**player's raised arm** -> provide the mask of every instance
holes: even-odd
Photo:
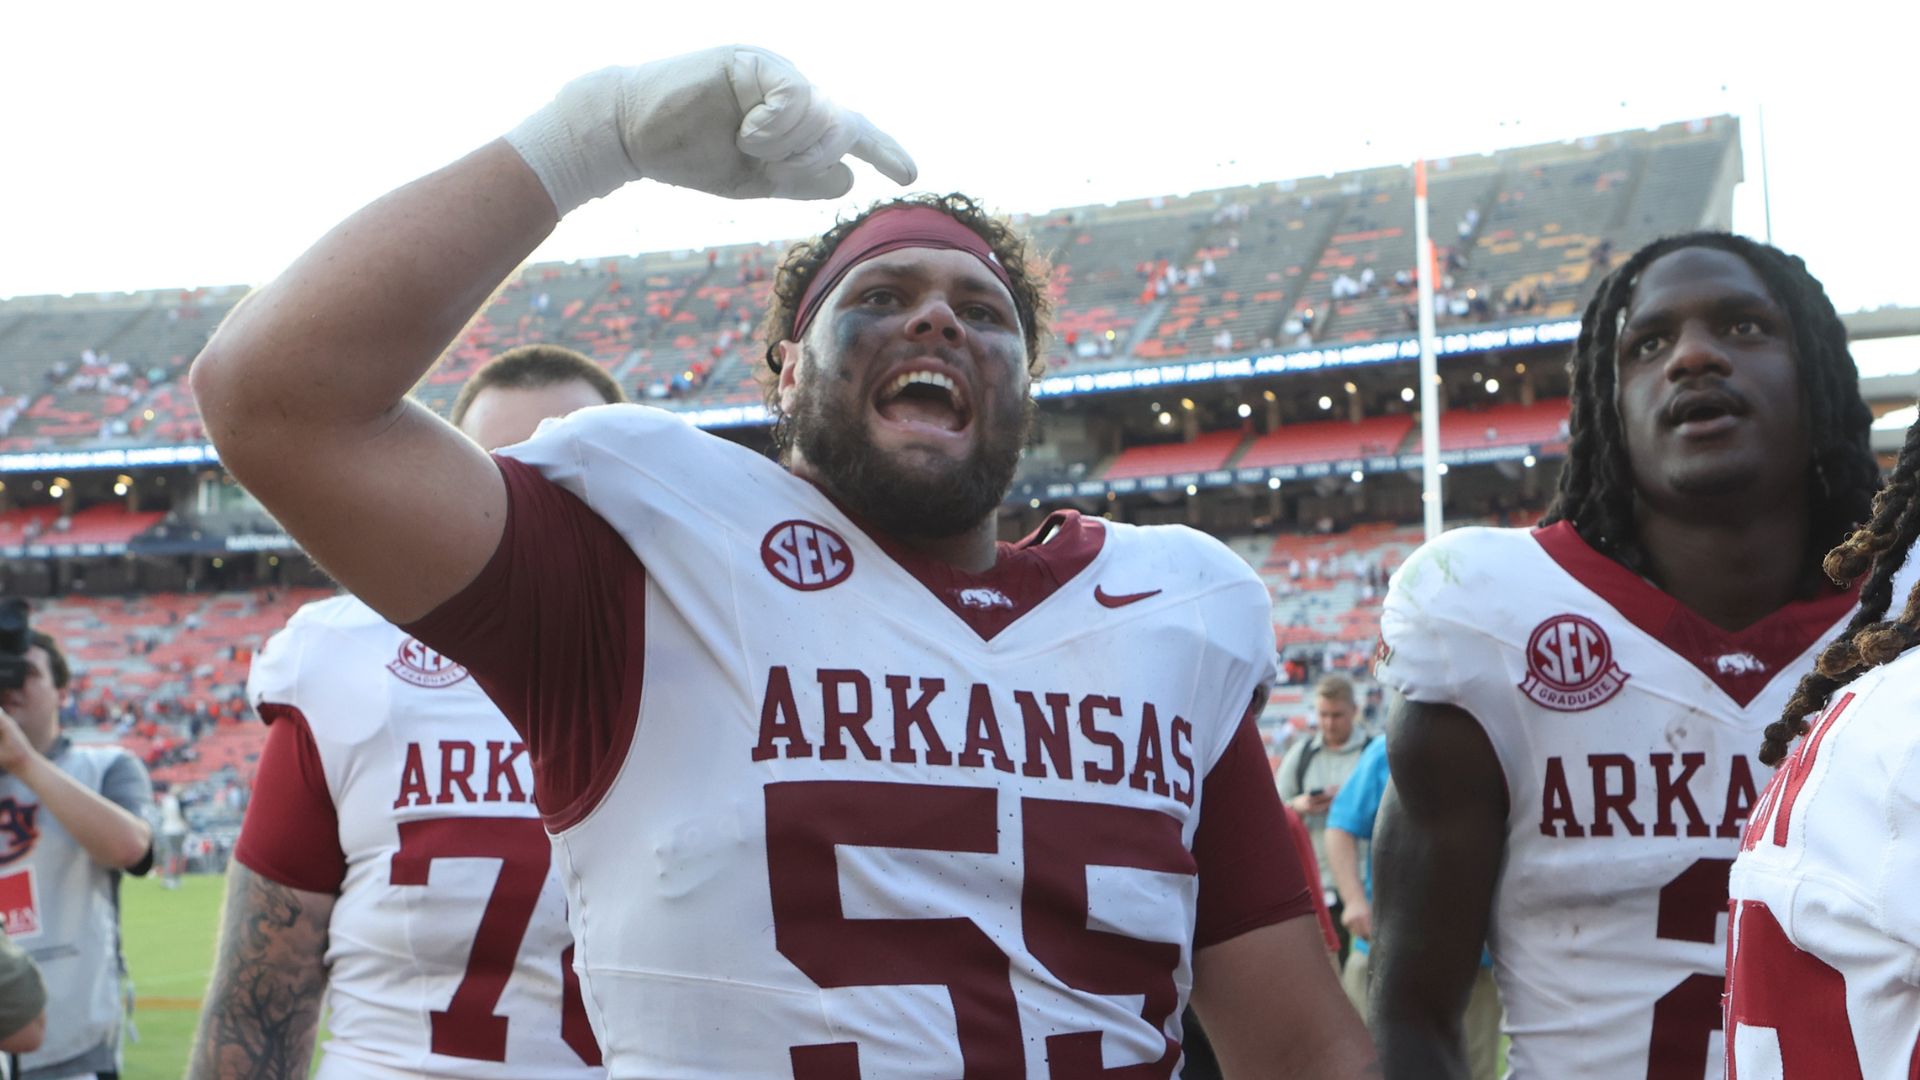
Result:
[[[902,184],[914,179],[912,159],[863,118],[827,102],[788,62],[764,50],[727,46],[634,67],[604,69],[576,80],[508,136],[379,199],[335,228],[277,278],[236,308],[194,364],[191,385],[224,464],[330,572],[388,618],[402,623],[423,616],[479,573],[500,538],[506,505],[505,485],[485,454],[405,395],[491,294],[571,209],[643,176],[728,197],[833,198],[851,188],[850,152]]]
[[[1385,797],[1375,834],[1370,1023],[1387,1077],[1408,1080],[1442,1077],[1464,1080],[1468,1075],[1461,1025],[1485,941],[1506,831],[1505,783],[1496,755],[1478,721],[1457,707],[1402,700],[1396,706],[1388,724],[1388,758],[1394,784]]]

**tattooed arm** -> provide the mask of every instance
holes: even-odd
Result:
[[[200,1019],[188,1073],[189,1080],[226,1080],[230,1078],[294,1080],[308,1076],[327,977],[324,961],[334,897],[277,884],[236,861],[231,864],[216,966]]]

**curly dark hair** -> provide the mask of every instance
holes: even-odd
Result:
[[[1759,756],[1763,763],[1774,766],[1784,758],[1792,741],[1807,731],[1810,717],[1821,711],[1834,693],[1867,671],[1890,661],[1920,642],[1920,585],[1910,592],[1898,617],[1887,618],[1893,599],[1893,579],[1906,560],[1920,529],[1920,428],[1919,420],[1907,430],[1899,458],[1883,489],[1874,497],[1871,517],[1825,557],[1824,569],[1835,583],[1852,582],[1865,573],[1858,610],[1844,632],[1821,652],[1812,671],[1802,678],[1781,717],[1767,727]]]
[[[1049,288],[1051,264],[1013,224],[989,214],[971,197],[958,193],[943,194],[919,193],[874,203],[855,217],[841,219],[820,237],[797,243],[789,249],[775,274],[769,307],[763,319],[764,363],[757,373],[768,410],[778,418],[778,343],[794,339],[794,324],[802,298],[810,284],[848,234],[875,212],[902,207],[932,208],[947,214],[984,239],[1007,272],[1028,355],[1029,374],[1037,378],[1046,371],[1042,344],[1049,336],[1053,303]]]
[[[1623,315],[1644,270],[1660,257],[1684,248],[1709,248],[1734,254],[1749,264],[1787,314],[1792,330],[1803,408],[1813,440],[1806,574],[1817,574],[1821,557],[1865,518],[1881,478],[1870,444],[1871,413],[1859,395],[1857,370],[1848,349],[1846,331],[1824,289],[1800,259],[1771,246],[1726,232],[1702,231],[1662,238],[1640,249],[1602,281],[1585,311],[1570,367],[1572,378],[1568,451],[1555,496],[1540,524],[1566,520],[1589,545],[1638,573],[1647,574],[1651,564],[1637,537],[1633,521],[1634,487],[1616,395],[1618,383],[1615,350]]]

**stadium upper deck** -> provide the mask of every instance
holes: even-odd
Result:
[[[1030,215],[1025,222],[1055,261],[1059,309],[1049,363],[1058,372],[1076,375],[1211,357],[1245,357],[1406,337],[1412,330],[1411,170],[1394,167]],[[1431,205],[1435,244],[1442,253],[1441,328],[1536,323],[1573,318],[1588,281],[1644,241],[1665,233],[1728,224],[1742,162],[1737,121],[1721,117],[1434,162]],[[464,377],[491,353],[526,340],[575,346],[608,368],[634,397],[678,409],[756,404],[754,328],[783,245],[765,244],[529,266],[507,285],[420,385],[419,398],[444,411]],[[245,289],[232,287],[97,297],[0,300],[0,452],[96,447],[196,447],[205,437],[182,375],[192,356]]]

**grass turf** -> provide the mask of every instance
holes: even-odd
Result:
[[[156,876],[122,880],[122,920],[123,942],[136,993],[135,1023],[139,1040],[127,1045],[124,1076],[131,1080],[178,1078],[183,1072],[212,966],[225,878],[212,875],[184,876],[179,889],[165,889]]]

